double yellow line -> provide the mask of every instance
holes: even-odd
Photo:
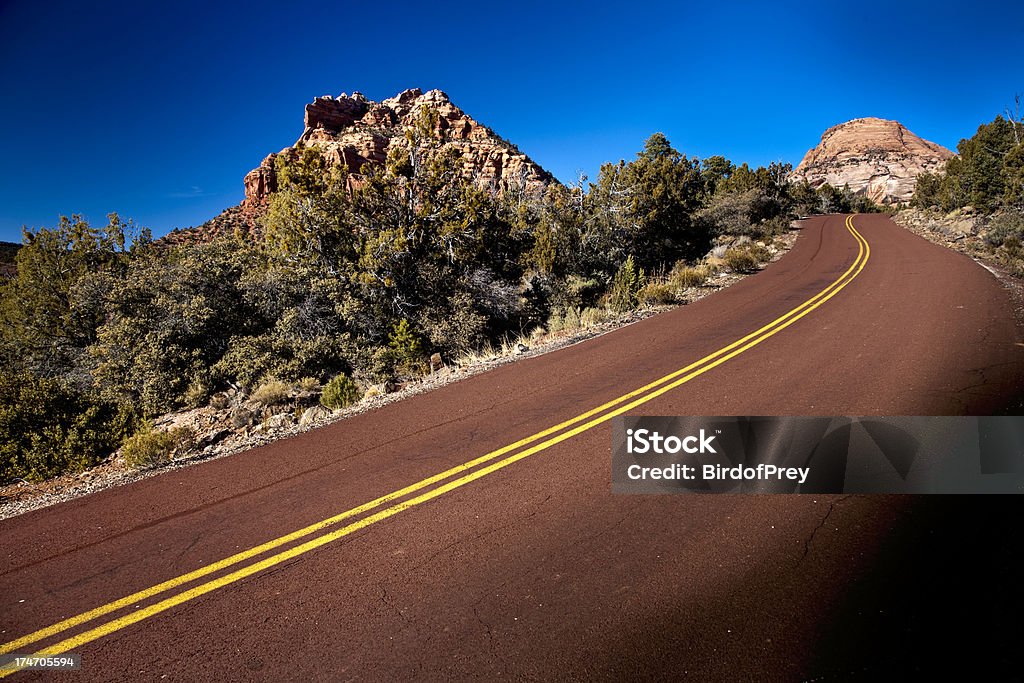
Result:
[[[668,392],[737,356],[787,328],[835,296],[861,273],[870,256],[870,246],[853,225],[853,216],[848,216],[844,225],[859,245],[857,257],[845,272],[815,296],[759,329],[685,367],[579,415],[525,438],[329,518],[187,573],[69,618],[0,645],[0,654],[13,653],[86,623],[143,602],[320,532],[327,531],[311,539],[194,586],[45,647],[34,654],[40,656],[65,653],[217,589],[231,584],[320,547],[442,495],[602,424]],[[332,530],[337,524],[375,510],[372,514]],[[14,669],[0,669],[0,678],[13,673]]]

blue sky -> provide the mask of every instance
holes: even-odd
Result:
[[[200,223],[243,199],[242,176],[267,154],[292,144],[302,131],[303,106],[317,95],[359,91],[378,101],[408,87],[444,89],[461,108],[514,143],[565,182],[581,170],[594,178],[601,162],[633,157],[650,133],[662,131],[682,153],[704,157],[716,154],[758,165],[778,159],[796,164],[828,126],[863,115],[896,119],[921,136],[951,148],[1024,92],[1024,4],[1003,2],[773,3],[458,3],[247,3],[35,2],[0,0],[0,141],[5,156],[0,178],[0,239],[19,241],[21,226],[53,226],[60,214],[82,213],[98,224],[112,210],[152,228],[156,234]]]

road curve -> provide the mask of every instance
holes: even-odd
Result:
[[[923,674],[961,658],[977,670],[1016,677],[1020,669],[1015,626],[1021,603],[1015,497],[866,496],[614,496],[609,492],[610,430],[606,421],[522,456],[549,437],[504,448],[670,374],[800,310],[804,315],[745,351],[630,410],[632,414],[747,415],[989,414],[1015,401],[1024,373],[1024,349],[1008,293],[993,275],[966,257],[926,242],[879,215],[857,215],[848,231],[845,215],[810,219],[791,253],[754,276],[705,299],[572,347],[507,366],[296,437],[0,522],[0,641],[29,653],[71,641],[89,679],[370,680],[425,678],[604,679],[686,677],[721,680],[826,680]],[[481,463],[337,521],[339,514],[497,450],[489,464],[520,458],[491,471]],[[964,646],[964,611],[990,640],[984,652]],[[551,433],[566,435],[585,420]],[[43,676],[20,672],[12,680]]]

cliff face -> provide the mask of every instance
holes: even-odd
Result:
[[[877,203],[895,203],[908,201],[913,194],[917,178],[921,173],[939,171],[954,154],[950,150],[915,135],[898,122],[876,118],[861,118],[832,127],[825,131],[818,146],[810,150],[790,176],[791,180],[805,180],[813,186],[818,187],[826,183],[839,187],[848,185],[852,191],[865,194]]]
[[[462,156],[464,177],[498,190],[511,185],[539,188],[554,180],[550,174],[510,144],[470,117],[452,103],[446,94],[436,89],[425,93],[413,88],[381,102],[370,101],[358,92],[337,97],[319,97],[305,108],[304,131],[294,146],[265,158],[260,165],[245,176],[245,206],[254,207],[263,204],[276,189],[274,162],[278,154],[289,154],[291,150],[312,146],[318,147],[334,163],[347,165],[350,172],[357,174],[366,163],[383,163],[392,147],[409,145],[405,133],[417,120],[424,107],[437,113],[435,135],[446,145],[458,149]]]

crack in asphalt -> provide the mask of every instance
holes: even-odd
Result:
[[[381,597],[380,599],[381,603],[396,613],[403,622],[408,625],[413,625],[414,621],[405,615],[401,609],[390,600],[387,590],[384,584],[378,584],[381,591]]]
[[[798,566],[808,556],[812,542],[817,534],[824,526],[827,521],[838,504],[850,498],[854,497],[855,494],[849,494],[830,503],[827,510],[815,528],[811,532],[809,536],[804,541],[804,550],[800,559],[797,563]]]
[[[474,616],[480,625],[483,626],[492,653],[494,649],[494,642],[493,633],[490,626],[480,615],[476,605],[472,605],[472,609]]]
[[[472,611],[477,622],[483,627],[485,636],[487,637],[488,649],[492,658],[500,662],[503,669],[502,673],[507,670],[510,670],[510,659],[500,651],[496,646],[496,641],[492,630],[490,624],[481,617],[477,608],[479,601],[472,606]]]
[[[184,558],[187,553],[194,547],[196,546],[202,537],[202,533],[198,532],[194,537],[190,543],[181,551],[177,554],[176,559],[180,561]]]
[[[634,516],[634,512],[644,503],[638,503],[635,505],[631,506],[629,510],[621,517],[613,523],[595,533],[580,539],[571,546],[576,547],[582,544],[587,544],[591,541],[600,537],[607,535],[626,521]]]
[[[414,571],[431,562],[437,557],[445,553],[455,547],[465,543],[472,543],[480,539],[508,528],[521,522],[532,518],[538,514],[542,506],[550,500],[553,495],[549,494],[541,501],[536,505],[534,510],[522,518],[514,520],[498,526],[486,529],[470,537],[462,537],[455,540],[442,547],[411,567]]]

